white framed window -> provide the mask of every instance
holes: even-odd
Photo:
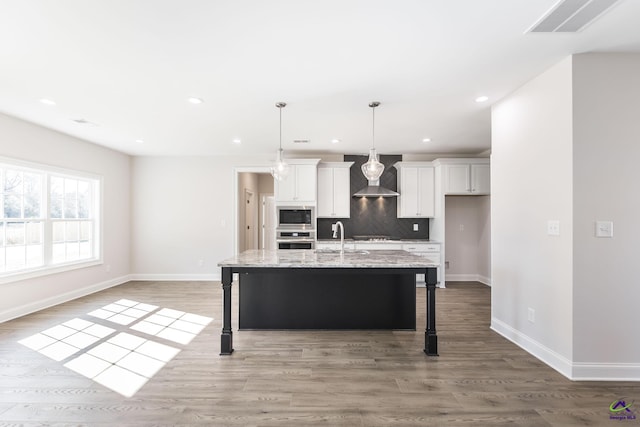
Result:
[[[0,157],[0,283],[95,264],[101,260],[101,228],[100,224],[102,179],[94,175]]]

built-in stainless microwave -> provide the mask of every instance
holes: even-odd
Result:
[[[304,230],[307,229],[315,229],[315,211],[314,207],[285,207],[281,206],[277,208],[278,229],[291,229],[291,228]]]

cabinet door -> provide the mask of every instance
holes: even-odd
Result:
[[[470,169],[468,164],[461,165],[446,165],[446,185],[447,183],[445,194],[469,194],[470,190]]]
[[[333,168],[333,212],[337,218],[350,218],[350,205],[351,201],[350,186],[350,168]]]
[[[334,209],[334,168],[318,168],[317,173],[317,217],[332,217],[335,212]]]
[[[317,176],[317,170],[316,165],[296,165],[295,168],[296,169],[295,180],[297,187],[296,194],[294,200],[316,202]]]
[[[490,166],[486,164],[471,164],[471,190],[473,194],[482,195],[486,195],[490,194]]]
[[[400,208],[399,216],[410,218],[419,216],[418,187],[418,167],[402,167],[400,171],[400,184],[401,184],[399,200]]]
[[[275,189],[276,201],[281,202],[287,202],[295,200],[296,192],[296,165],[290,165],[290,171],[289,176],[285,179],[281,181],[276,180],[274,181]]]
[[[435,217],[435,172],[433,167],[420,167],[417,174],[418,182],[418,203],[419,201],[418,210],[418,217]]]

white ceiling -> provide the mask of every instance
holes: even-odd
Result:
[[[283,145],[284,151],[365,154],[372,143],[370,101],[382,102],[376,110],[376,149],[383,154],[418,153],[479,153],[490,148],[490,105],[571,53],[594,52],[640,52],[640,0],[623,0],[580,33],[529,34],[524,32],[555,4],[556,0],[75,0],[0,0],[0,111],[131,155],[191,155],[272,153],[277,149],[279,136],[278,100],[289,103],[283,111]],[[202,97],[204,104],[189,104],[188,97]],[[56,107],[41,104],[42,97],[56,101]],[[473,100],[482,94],[490,100],[480,105]],[[294,139],[310,139],[307,145],[292,144]],[[95,125],[75,123],[81,118]],[[0,144],[12,143],[0,136]]]

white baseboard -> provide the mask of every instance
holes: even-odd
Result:
[[[545,346],[503,322],[492,317],[491,322],[491,329],[515,344],[568,378],[572,380],[572,364],[570,360]]]
[[[573,374],[572,379],[578,381],[640,381],[640,364],[614,363],[579,363],[573,363]]]
[[[491,279],[487,277],[477,274],[451,274],[447,273],[445,276],[445,280],[448,282],[471,281],[475,281],[480,282],[486,285],[491,286]]]
[[[211,274],[134,274],[130,275],[130,280],[143,281],[220,281],[221,277],[220,273],[215,273]]]
[[[499,320],[492,318],[491,323],[491,329],[506,338],[563,375],[569,379],[575,381],[640,381],[640,364],[618,363],[591,363],[573,362],[538,342],[507,325]]]
[[[26,304],[0,312],[0,323],[42,310],[47,308],[73,300],[93,293],[119,285],[128,282],[131,276],[127,275],[85,287],[44,299]]]

